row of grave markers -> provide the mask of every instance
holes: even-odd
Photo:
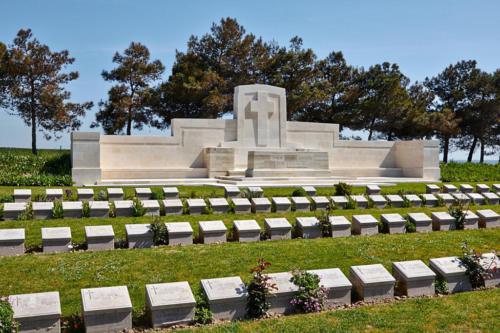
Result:
[[[344,216],[329,216],[329,226],[332,237],[343,237],[353,235],[373,235],[379,233],[379,221],[370,214],[352,215],[352,223]],[[426,232],[442,230],[454,230],[456,219],[447,212],[433,212],[430,217],[424,213],[409,213],[408,218],[415,226],[416,232]],[[67,227],[41,228],[43,253],[64,252],[69,252],[72,248],[71,228]],[[114,250],[115,236],[112,225],[102,225],[100,226],[85,226],[86,245],[88,250]],[[17,255],[25,254],[25,229],[18,229],[0,229],[0,256]],[[128,248],[148,248],[153,246],[153,234],[149,224],[125,224]],[[500,215],[492,210],[479,210],[475,213],[467,210],[464,220],[464,229],[491,228],[500,227]],[[199,222],[199,239],[203,244],[222,243],[227,241],[227,228],[221,220]],[[260,225],[254,220],[233,220],[233,239],[240,242],[260,241],[263,237]],[[166,222],[165,226],[167,231],[169,245],[186,245],[193,244],[193,230],[189,222]],[[286,218],[266,218],[264,222],[265,238],[273,240],[291,239],[293,227]],[[320,222],[317,217],[296,217],[295,231],[297,237],[308,239],[323,237],[323,232]],[[381,214],[382,231],[389,233],[405,233],[407,220],[399,214]]]
[[[314,270],[308,271],[320,277],[320,285],[327,290],[326,308],[332,308],[349,304],[355,300],[376,301],[394,298],[395,293],[409,297],[430,296],[435,295],[435,278],[439,277],[447,282],[448,290],[452,293],[471,290],[472,286],[465,267],[458,257],[430,258],[428,267],[422,260],[396,262],[392,263],[392,275],[382,264],[351,266],[348,279],[339,268]],[[83,322],[87,333],[119,332],[132,329],[132,303],[126,286],[81,289],[81,298]],[[145,304],[150,323],[153,328],[192,323],[195,315],[196,300],[187,281],[170,283],[150,284],[145,286],[146,300]],[[19,323],[19,333],[31,333],[34,328],[52,333],[60,333],[61,305],[58,291],[41,293],[12,295],[8,299],[14,311],[14,319]],[[248,293],[245,285],[239,276],[226,277],[201,280],[201,288],[207,298],[209,308],[216,320],[235,320],[245,318]],[[291,281],[292,273],[288,272],[267,274],[277,289],[273,290],[268,298],[270,305],[269,314],[288,314],[293,312],[291,301],[298,289]],[[484,280],[487,287],[500,285],[499,258],[493,253],[482,254],[481,264],[491,274]]]
[[[458,193],[421,194],[421,197],[413,194],[403,195],[388,195],[384,196],[379,194],[342,196],[333,196],[329,197],[323,196],[301,197],[274,197],[270,199],[263,197],[249,199],[245,198],[230,198],[231,203],[225,198],[191,199],[177,199],[151,200],[139,200],[147,216],[159,216],[162,212],[166,215],[177,215],[188,213],[192,215],[210,212],[217,214],[228,213],[232,207],[235,213],[260,213],[271,212],[306,211],[332,208],[339,209],[347,209],[349,200],[356,202],[356,207],[361,209],[368,208],[371,203],[374,207],[382,209],[389,205],[393,207],[403,207],[404,201],[408,201],[412,207],[419,207],[423,206],[434,207],[438,204],[439,197],[447,207],[455,202],[459,202],[465,205],[472,203],[476,205],[488,204],[495,205],[499,203],[500,199],[496,193],[491,192],[481,193]],[[88,201],[88,217],[94,217],[105,218],[110,216],[111,209],[115,217],[129,217],[134,216],[134,200],[116,200],[110,205],[110,201]],[[48,219],[53,217],[55,202],[31,202],[31,208],[34,219]],[[64,218],[82,218],[84,214],[84,201],[63,201],[61,204]],[[3,220],[16,220],[27,211],[28,203],[3,203]]]

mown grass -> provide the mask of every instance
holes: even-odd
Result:
[[[483,181],[500,180],[500,163],[492,164],[467,163],[451,162],[446,164],[442,163],[440,164],[441,172],[441,180],[446,182],[455,181],[469,181],[473,182],[478,181]]]
[[[183,330],[177,331],[185,333],[189,332],[200,333],[206,332],[219,333],[237,332],[242,333],[265,333],[286,332],[290,333],[315,332],[398,332],[418,333],[425,332],[497,332],[500,325],[500,316],[498,316],[498,306],[500,302],[500,289],[494,289],[456,294],[442,298],[427,298],[409,299],[404,301],[381,305],[375,305],[343,310],[329,311],[317,314],[299,315],[248,322],[238,322]]]

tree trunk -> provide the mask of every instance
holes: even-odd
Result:
[[[477,137],[474,136],[472,144],[468,155],[467,162],[472,162],[472,160],[475,148],[477,144]]]
[[[446,135],[444,137],[444,145],[443,158],[443,162],[446,163],[448,162],[449,143],[449,137],[450,136]]]
[[[375,122],[375,118],[373,118],[370,125],[369,132],[368,141],[372,140],[373,131],[373,127]]]
[[[481,144],[480,151],[480,163],[484,163],[485,150],[484,143],[484,142],[481,138],[480,140],[480,146]]]
[[[130,136],[131,134],[132,117],[132,111],[130,106],[128,111],[127,128],[127,135]]]
[[[36,128],[37,124],[36,123],[36,114],[34,110],[32,110],[31,113],[31,125],[32,143],[32,153],[35,155],[37,155],[37,147]]]

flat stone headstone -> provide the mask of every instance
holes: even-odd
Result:
[[[430,259],[430,267],[440,278],[444,279],[447,283],[448,291],[452,293],[463,291],[468,291],[472,289],[469,277],[466,274],[466,268],[458,258],[459,257],[443,257],[441,258],[436,258]]]
[[[428,194],[432,194],[439,193],[441,189],[438,185],[434,184],[427,184],[426,187],[426,193]]]
[[[229,208],[229,204],[226,198],[209,198],[208,200],[211,207],[212,207],[213,213],[223,214],[228,212]]]
[[[495,193],[491,192],[483,192],[482,194],[485,198],[485,204],[487,201],[487,204],[492,205],[496,205],[498,204],[500,200],[499,196]]]
[[[89,217],[98,218],[108,218],[110,209],[108,201],[89,201]]]
[[[179,196],[179,192],[177,188],[178,187],[163,187],[163,190],[164,198],[178,198]]]
[[[282,239],[291,239],[291,232],[292,226],[286,218],[265,218],[264,223],[266,233],[267,237],[273,240]]]
[[[151,327],[155,328],[168,327],[174,325],[191,323],[194,319],[196,305],[196,301],[190,287],[188,282],[179,282],[155,284],[150,284],[146,285],[146,308],[150,318]]]
[[[132,217],[134,214],[134,204],[132,200],[115,200],[114,203],[116,217]]]
[[[241,194],[241,192],[238,186],[224,186],[224,196],[227,198],[235,198],[240,196]]]
[[[376,194],[370,194],[372,195],[368,195],[369,199],[373,202],[374,207],[379,208],[383,208],[386,206],[387,202],[387,201],[382,195]]]
[[[482,228],[495,228],[500,227],[500,215],[494,211],[490,209],[485,209],[487,210],[477,210],[476,213],[479,217],[479,227]]]
[[[481,193],[483,193],[490,192],[490,187],[488,185],[484,184],[476,184],[476,192]]]
[[[150,188],[135,188],[135,196],[140,200],[147,200],[151,199],[152,195],[152,192]]]
[[[478,228],[479,216],[477,215],[473,212],[469,210],[465,212],[464,223],[464,229],[476,229]]]
[[[272,209],[276,212],[287,212],[291,211],[291,202],[289,198],[287,197],[273,197],[272,200],[273,205],[274,209]]]
[[[3,206],[3,219],[6,220],[17,220],[21,214],[25,213],[26,212],[27,204],[26,202],[17,202],[15,203],[4,203]]]
[[[257,186],[250,186],[249,185],[248,190],[252,195],[252,197],[261,197],[263,194],[263,189],[261,187]]]
[[[453,193],[458,192],[458,188],[455,185],[451,184],[444,184],[443,187],[443,191],[446,193]]]
[[[422,194],[422,199],[426,202],[423,204],[427,207],[434,207],[436,206],[438,201],[437,197],[433,194]]]
[[[333,204],[336,209],[345,209],[348,202],[347,198],[344,196],[331,196],[330,198]]]
[[[153,238],[153,233],[151,229],[151,224],[126,224],[125,226],[128,248],[149,248],[154,245]]]
[[[323,286],[327,291],[327,298],[325,304],[327,308],[331,308],[343,305],[351,305],[351,296],[352,284],[339,268],[333,268],[329,269],[310,270],[307,272],[317,275],[320,279],[320,286]]]
[[[55,333],[60,333],[61,331],[60,323],[61,313],[60,298],[58,292],[42,292],[44,293],[21,294],[9,296],[8,300],[13,310],[13,318],[19,326],[18,333],[32,333],[36,332]]]
[[[251,201],[252,212],[257,213],[270,212],[271,210],[271,203],[268,198],[252,198]]]
[[[160,205],[158,201],[156,200],[141,200],[141,203],[145,211],[145,215],[148,216],[160,216]]]
[[[465,193],[472,193],[474,191],[474,187],[469,184],[461,184],[460,187],[460,192]]]
[[[100,226],[85,226],[86,243],[87,243],[88,250],[96,251],[99,250],[110,250],[114,249],[114,236],[115,236],[113,228],[111,225],[102,225]]]
[[[393,234],[398,234],[405,233],[406,231],[406,219],[401,216],[402,215],[395,213],[391,213],[393,214],[382,214],[381,217],[381,221],[385,228],[384,228],[388,233]]]
[[[42,247],[44,253],[67,252],[71,251],[71,229],[68,227],[54,227],[50,228],[41,228],[42,240]]]
[[[408,213],[408,218],[409,216],[410,221],[414,223],[416,228],[416,232],[428,232],[432,231],[432,219],[424,213]]]
[[[165,215],[181,215],[183,212],[183,204],[181,200],[179,199],[166,199],[162,201],[165,209]]]
[[[166,229],[167,227],[169,245],[189,245],[193,244],[193,230],[190,223],[186,222],[169,222],[165,223]]]
[[[452,205],[455,201],[455,199],[451,194],[447,193],[440,193],[436,194],[438,198],[442,199],[442,200],[446,206],[448,206]]]
[[[303,197],[299,196],[297,197],[291,197],[291,201],[293,205],[293,209],[296,211],[310,211],[310,202],[308,198],[307,197]]]
[[[466,195],[470,198],[471,202],[478,205],[481,205],[485,203],[485,197],[482,195],[478,193],[467,193]]]
[[[302,186],[301,188],[306,192],[308,196],[315,196],[317,192],[316,191],[315,187],[311,186]]]
[[[480,264],[487,273],[484,278],[485,287],[496,287],[500,286],[500,261],[496,253],[483,253],[480,260]]]
[[[381,190],[381,188],[377,185],[372,185],[368,184],[370,185],[366,185],[366,193],[367,195],[371,195],[380,194]]]
[[[298,289],[296,285],[290,281],[292,274],[288,272],[282,272],[278,273],[265,274],[270,278],[269,282],[274,285],[277,289],[270,289],[270,296],[267,297],[267,299],[270,304],[269,313],[274,314],[288,314],[293,312],[293,307],[290,303]]]
[[[365,196],[361,195],[352,195],[350,196],[351,200],[352,200],[356,202],[356,207],[362,209],[367,208],[368,204],[368,200]]]
[[[373,235],[378,233],[378,222],[372,215],[367,214],[363,215],[352,215],[352,229],[354,234],[359,235]]]
[[[397,283],[396,291],[400,294],[411,297],[418,296],[431,296],[435,294],[435,288],[434,283],[436,275],[431,269],[420,260],[412,260],[410,261],[394,262],[392,267],[393,275],[396,279]]]
[[[500,184],[493,184],[492,187],[497,193],[500,192]]]
[[[0,229],[0,256],[8,256],[23,255],[25,251],[25,229],[21,228],[15,229]]]
[[[329,199],[325,196],[313,196],[311,197],[312,203],[312,207],[316,209],[328,209],[330,204],[330,203]]]
[[[33,202],[32,204],[33,218],[36,219],[48,219],[52,218],[53,214],[54,203],[52,202]]]
[[[128,291],[127,286],[118,286],[114,287],[108,287],[85,289],[81,289],[82,306],[82,310],[86,333],[118,332],[132,329],[132,305]]]
[[[236,220],[233,222],[234,228],[234,235],[236,240],[240,242],[251,242],[260,240],[260,234],[261,230],[259,224],[254,220]]]
[[[455,218],[452,216],[447,212],[434,212],[431,214],[433,229],[434,231],[445,230],[454,230],[456,229]]]
[[[353,285],[353,289],[359,299],[367,301],[373,301],[392,298],[394,295],[395,278],[380,264],[375,264],[371,265],[350,266],[350,280]]]
[[[412,194],[409,194],[402,196],[411,203],[409,204],[413,207],[421,207],[422,205],[422,200],[418,195]]]
[[[455,199],[457,201],[462,204],[469,204],[471,200],[465,193],[458,192],[456,193],[452,193],[452,195]]]
[[[82,201],[64,201],[62,202],[63,214],[64,218],[81,218],[83,215],[83,205]]]
[[[250,213],[251,208],[251,204],[249,200],[246,198],[232,198],[231,200],[233,204],[235,213]]]
[[[18,203],[23,202],[27,202],[31,201],[32,194],[31,189],[14,189],[14,193],[13,194],[14,198],[14,202]]]
[[[186,200],[189,213],[190,215],[199,214],[205,213],[204,212],[206,208],[206,204],[204,200],[202,199],[188,199]]]
[[[109,201],[122,200],[124,199],[124,192],[122,188],[107,188],[108,198]]]
[[[404,201],[402,197],[399,195],[386,195],[386,197],[389,203],[392,207],[402,207]]]
[[[322,232],[319,221],[316,217],[296,217],[296,227],[298,236],[305,239],[314,238],[322,238]]]
[[[331,227],[332,237],[344,237],[351,236],[351,230],[352,226],[350,221],[344,216],[329,216],[329,222]]]
[[[201,280],[201,286],[204,292],[207,297],[210,309],[215,319],[222,320],[233,320],[245,318],[246,310],[246,302],[248,294],[245,285],[240,277],[234,276],[236,277],[231,277],[208,279]]]
[[[223,221],[218,220],[216,221],[199,221],[199,229],[201,242],[205,244],[218,243],[223,243],[227,241],[227,237],[226,235],[227,229],[223,222]]]
[[[62,200],[63,198],[63,190],[61,189],[46,189],[45,192],[47,200],[53,201],[56,200]]]
[[[84,201],[90,201],[94,199],[94,190],[90,188],[78,188],[77,191],[77,195],[79,200]]]

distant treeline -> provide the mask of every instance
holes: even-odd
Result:
[[[339,123],[342,128],[368,131],[368,140],[379,139],[390,140],[436,138],[440,140],[445,162],[451,149],[469,150],[468,161],[472,160],[474,152],[479,147],[481,163],[487,155],[499,154],[500,147],[500,68],[491,74],[480,70],[475,60],[465,60],[449,66],[436,76],[412,84],[396,64],[386,62],[365,68],[352,66],[347,63],[342,53],[333,51],[325,59],[319,59],[312,49],[304,48],[300,37],[292,37],[289,46],[281,46],[273,41],[268,42],[246,31],[235,19],[227,18],[212,26],[210,32],[202,36],[191,36],[184,52],[177,51],[171,74],[166,81],[161,81],[165,66],[158,60],[151,60],[148,47],[133,41],[126,50],[113,56],[114,69],[102,72],[102,79],[116,83],[108,92],[108,98],[100,101],[93,127],[102,127],[106,133],[131,135],[133,129],[141,129],[145,126],[167,128],[173,118],[217,118],[233,110],[233,91],[235,86],[256,83],[275,85],[286,89],[288,120]],[[48,137],[69,129],[78,129],[85,112],[93,106],[92,102],[78,104],[70,102],[70,95],[63,85],[79,77],[77,72],[64,72],[65,67],[74,61],[67,51],[54,52],[34,38],[30,30],[21,30],[10,46],[0,43],[0,105],[11,113],[19,115],[32,130],[32,150],[36,154],[36,131],[41,129]]]

